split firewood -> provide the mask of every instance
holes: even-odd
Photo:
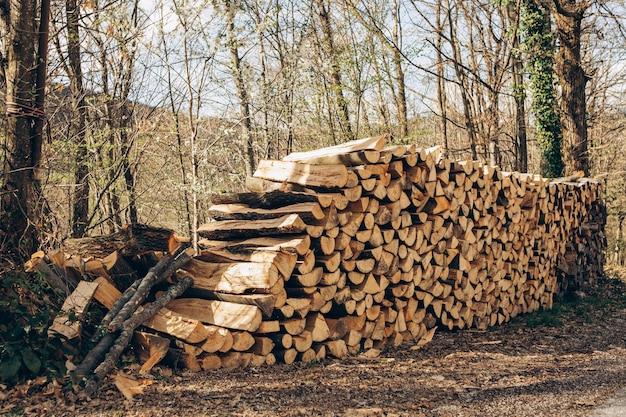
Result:
[[[306,254],[309,250],[311,239],[309,235],[297,235],[292,237],[265,237],[245,239],[246,240],[230,241],[202,239],[199,242],[199,246],[206,249],[226,249],[231,252],[248,251],[283,251],[295,253],[302,255]]]
[[[267,318],[272,317],[275,308],[281,295],[269,293],[265,294],[261,293],[243,294],[234,294],[215,291],[204,291],[192,288],[187,291],[185,295],[189,297],[202,298],[210,300],[217,300],[224,301],[236,304],[256,306],[262,312],[263,316]]]
[[[112,345],[105,358],[94,370],[92,375],[89,375],[85,384],[85,391],[88,396],[92,396],[96,391],[100,381],[113,370],[119,358],[128,345],[136,328],[144,322],[155,315],[160,309],[166,305],[173,299],[179,296],[194,283],[190,277],[185,278],[169,288],[165,294],[148,307],[137,314],[124,321],[121,327],[121,332],[119,336]],[[82,371],[88,371],[94,367],[91,363],[81,366]]]
[[[253,208],[244,204],[222,204],[214,205],[209,208],[208,213],[214,220],[252,220],[271,219],[280,217],[291,214],[297,214],[305,223],[311,223],[320,220],[324,218],[324,213],[320,205],[316,202],[306,202],[293,204],[287,206],[270,209],[258,208]]]
[[[140,371],[140,373],[147,373],[162,360],[166,357],[170,347],[170,339],[154,334],[139,331],[135,331],[132,341],[133,345],[138,353],[139,360],[142,364]]]
[[[220,263],[228,263],[237,261],[252,262],[269,263],[274,264],[283,277],[288,277],[292,274],[297,262],[297,254],[292,252],[285,251],[265,250],[256,249],[252,250],[245,248],[233,251],[223,248],[221,249],[208,249],[202,250],[199,254],[195,256],[195,259],[211,262]]]
[[[334,164],[349,165],[359,165],[363,163],[376,163],[380,158],[378,152],[383,149],[388,140],[386,135],[361,139],[321,149],[305,152],[298,152],[292,153],[283,159],[283,161],[290,161],[305,162],[311,164],[317,164],[330,165]],[[367,152],[374,154],[368,159]]]
[[[259,220],[252,222],[237,220],[230,220],[219,222],[209,223],[202,225],[198,228],[198,234],[203,237],[209,239],[217,239],[224,240],[234,238],[242,238],[288,234],[299,234],[306,230],[306,225],[297,214],[292,214],[273,219]]]
[[[167,308],[184,316],[204,323],[236,330],[252,331],[256,331],[262,319],[261,309],[253,305],[247,305],[215,300],[209,300],[194,298],[180,298],[169,302]]]
[[[482,328],[504,323],[517,315],[552,306],[556,293],[591,284],[602,271],[604,213],[601,183],[577,176],[552,180],[532,175],[513,173],[476,161],[449,161],[438,148],[424,149],[406,145],[386,146],[385,136],[287,156],[283,161],[262,161],[254,179],[264,192],[215,195],[208,213],[218,220],[200,227],[200,253],[176,272],[174,280],[190,275],[195,286],[143,324],[174,341],[185,365],[196,370],[316,360],[328,356],[343,357],[408,342],[418,348],[430,342],[437,328],[457,329]],[[107,306],[117,299],[108,280],[109,271],[98,258],[87,262],[81,256],[60,262],[75,263],[74,275],[103,276],[94,297]],[[162,353],[150,355],[156,361]]]
[[[173,255],[171,261],[165,261],[162,267],[151,269],[146,275],[138,284],[124,305],[114,314],[111,320],[107,323],[108,317],[105,317],[107,320],[103,320],[103,324],[111,331],[116,331],[120,329],[121,323],[131,316],[136,309],[141,305],[153,286],[165,280],[190,261],[192,256],[181,246],[179,250]],[[122,295],[119,300],[125,300],[126,296]],[[171,256],[167,253],[164,258]],[[114,311],[116,306],[109,311]]]
[[[124,396],[128,400],[133,400],[136,395],[141,395],[147,386],[151,385],[152,381],[144,379],[140,380],[137,380],[118,373],[115,377],[115,384],[116,386]]]
[[[338,164],[322,166],[296,162],[278,161],[261,160],[253,176],[259,178],[279,182],[284,182],[291,183],[307,187],[340,188],[345,186],[348,181],[348,171],[345,165]]]
[[[273,263],[265,262],[211,263],[193,259],[183,269],[182,275],[189,275],[193,277],[195,282],[194,288],[201,290],[237,294],[241,294],[252,291],[269,292],[280,279],[280,275],[277,268]]]
[[[56,264],[43,252],[39,251],[32,255],[30,260],[25,263],[25,268],[26,272],[37,271],[50,285],[52,287],[62,291],[68,295],[77,287],[79,280],[71,274],[65,272],[60,266]]]
[[[82,325],[81,321],[86,313],[92,298],[99,284],[94,282],[81,281],[73,292],[66,299],[61,308],[62,313],[55,318],[53,323],[48,330],[48,336],[63,336],[66,340],[70,340],[80,337]]]
[[[211,195],[210,200],[215,204],[244,204],[252,208],[268,209],[282,208],[296,204],[309,203],[318,203],[323,208],[328,207],[338,196],[328,193],[314,194],[310,193],[275,190],[270,192],[247,192],[239,193],[219,194]]]

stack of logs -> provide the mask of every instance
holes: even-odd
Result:
[[[507,321],[519,314],[552,307],[554,295],[569,284],[592,284],[602,270],[604,218],[601,183],[576,176],[552,181],[535,175],[506,172],[478,161],[451,161],[441,156],[438,148],[421,149],[414,146],[387,146],[387,138],[383,135],[309,152],[291,154],[281,161],[262,161],[248,184],[249,192],[214,196],[209,214],[215,221],[199,227],[200,251],[169,280],[193,279],[193,286],[142,326],[153,331],[136,332],[134,340],[147,369],[177,348],[185,365],[193,370],[318,360],[326,356],[341,357],[408,341],[420,346],[430,341],[436,329],[487,328]],[[110,309],[120,294],[111,281],[101,277],[95,298]]]

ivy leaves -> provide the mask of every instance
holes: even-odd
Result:
[[[527,61],[526,68],[529,75],[532,93],[532,109],[535,119],[537,141],[541,156],[541,169],[543,176],[551,178],[563,176],[564,167],[561,147],[562,145],[562,132],[557,103],[554,70],[554,55],[555,51],[553,36],[551,31],[549,14],[533,0],[527,0],[523,3],[521,20],[522,46],[527,55]]]

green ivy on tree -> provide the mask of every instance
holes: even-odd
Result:
[[[535,118],[537,140],[541,155],[541,174],[550,178],[562,176],[564,169],[562,154],[562,132],[557,103],[554,70],[554,49],[553,35],[551,31],[549,14],[533,0],[525,0],[522,5],[521,18],[522,47],[526,53],[527,57],[526,67],[528,72],[532,93],[532,111]]]

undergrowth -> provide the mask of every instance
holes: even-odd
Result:
[[[65,374],[64,354],[72,353],[57,339],[48,339],[47,331],[64,300],[62,293],[50,287],[40,275],[12,269],[0,270],[0,381],[11,385],[23,380],[43,375],[51,377],[59,376]]]
[[[535,311],[523,317],[528,327],[544,326],[549,327],[561,327],[567,319],[573,316],[587,323],[592,322],[593,317],[609,309],[626,309],[626,269],[617,270],[613,268],[606,268],[605,274],[599,281],[597,286],[583,291],[578,291],[555,302],[552,309]]]

